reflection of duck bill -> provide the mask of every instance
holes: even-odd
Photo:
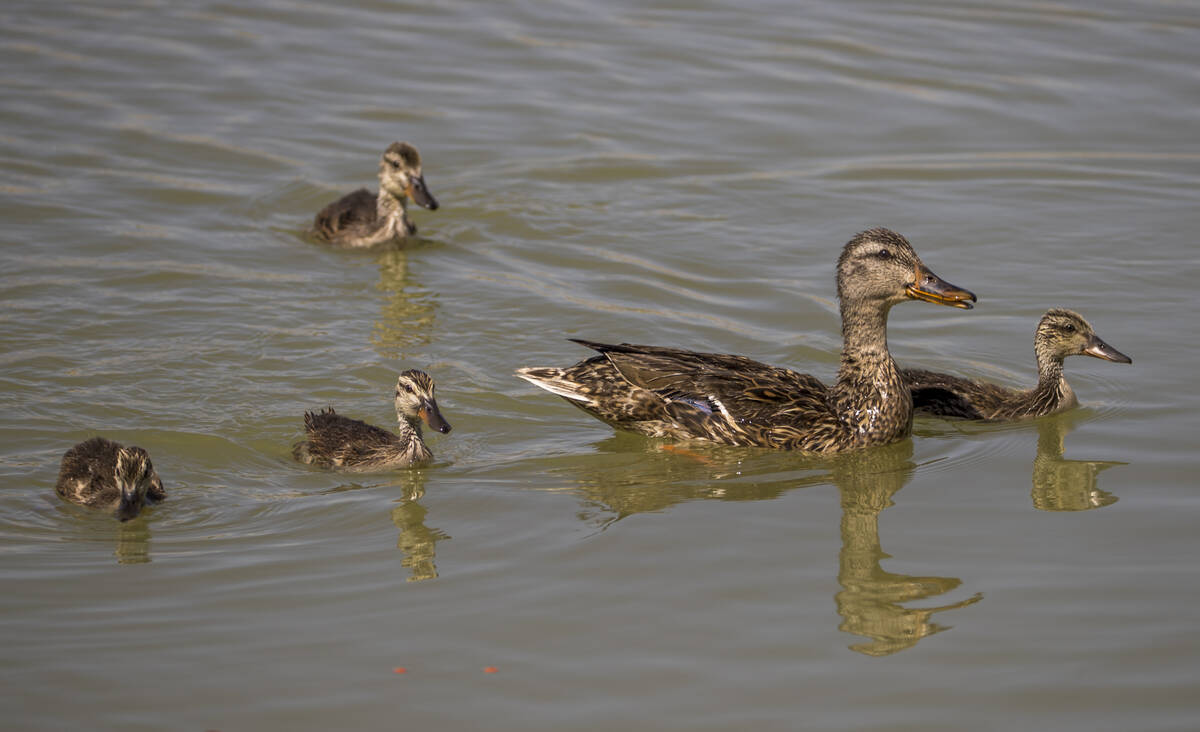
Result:
[[[1083,350],[1083,354],[1105,360],[1114,362],[1132,364],[1131,358],[1122,353],[1108,344],[1097,336],[1091,334],[1087,347]]]
[[[914,282],[906,287],[906,292],[910,297],[941,305],[946,305],[963,309],[972,309],[971,302],[977,301],[977,297],[971,292],[951,284],[942,279],[919,263],[914,271]]]
[[[421,206],[430,210],[435,210],[439,208],[439,204],[432,194],[430,193],[422,176],[417,176],[411,180],[408,187],[405,192],[414,202]]]
[[[440,433],[449,433],[452,427],[442,416],[436,402],[431,400],[424,400],[418,410],[418,416],[432,429]]]
[[[123,492],[115,513],[116,518],[121,522],[125,522],[137,517],[141,510],[141,503],[132,492]]]

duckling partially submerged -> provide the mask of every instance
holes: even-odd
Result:
[[[406,202],[411,199],[421,206],[434,211],[440,206],[427,187],[422,173],[420,156],[415,147],[405,142],[395,142],[387,148],[381,159],[379,171],[380,188],[378,194],[372,194],[365,188],[359,189],[324,207],[315,217],[313,231],[318,238],[341,247],[367,247],[386,242],[402,239],[416,233],[416,225],[407,217]]]
[[[844,343],[837,383],[830,389],[813,376],[763,364],[744,357],[629,344],[613,345],[576,340],[601,354],[566,368],[521,368],[516,375],[561,397],[611,426],[655,437],[708,440],[729,445],[756,446],[829,453],[894,442],[911,431],[913,403],[887,348],[886,327],[891,306],[914,298],[969,310],[975,296],[940,279],[925,267],[907,240],[891,230],[879,228],[861,232],[845,245],[838,263],[837,276]]]
[[[119,520],[127,521],[137,516],[144,505],[166,499],[166,493],[146,450],[135,446],[125,447],[118,443],[101,437],[94,437],[70,448],[63,456],[55,490],[59,496],[74,503],[113,511]]]
[[[366,423],[339,415],[331,407],[315,413],[307,411],[304,417],[307,439],[296,444],[292,452],[296,459],[305,463],[357,471],[381,470],[408,467],[429,462],[434,457],[423,441],[420,423],[422,419],[430,428],[442,433],[450,433],[451,427],[442,416],[434,396],[435,386],[433,380],[422,370],[409,370],[399,374],[394,399],[400,430],[396,433]]]
[[[941,373],[915,369],[904,369],[901,373],[911,391],[915,410],[937,416],[956,417],[985,421],[1005,421],[1042,416],[1067,410],[1077,405],[1078,400],[1063,374],[1063,361],[1068,356],[1085,355],[1120,363],[1132,363],[1130,358],[1109,345],[1096,335],[1091,325],[1080,314],[1064,309],[1051,309],[1044,314],[1035,332],[1035,351],[1039,374],[1038,384],[1029,391],[1014,390],[986,382],[975,381]]]

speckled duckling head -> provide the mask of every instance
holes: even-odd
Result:
[[[910,299],[917,299],[964,309],[972,308],[971,302],[977,299],[974,294],[944,281],[927,268],[905,237],[886,228],[872,228],[859,233],[846,244],[838,261],[837,280],[838,295],[844,310],[848,303],[860,303],[873,305],[886,311],[891,306]]]
[[[398,378],[395,393],[395,406],[398,418],[414,426],[418,426],[419,421],[423,421],[432,429],[442,434],[451,432],[451,425],[442,417],[435,398],[435,385],[431,377],[423,371],[414,369],[402,372]]]
[[[427,187],[422,173],[420,156],[416,148],[406,142],[395,142],[387,148],[381,159],[379,177],[381,187],[397,198],[409,198],[426,209],[435,210],[440,206]]]
[[[1091,325],[1079,314],[1066,309],[1051,309],[1044,314],[1038,325],[1035,336],[1035,352],[1040,366],[1053,362],[1060,363],[1068,356],[1077,355],[1085,355],[1120,363],[1133,363],[1130,358],[1108,344],[1097,335]]]
[[[116,517],[122,521],[127,521],[137,516],[145,502],[148,493],[152,486],[162,490],[162,484],[154,469],[147,451],[138,446],[121,447],[117,454],[114,478],[120,493],[120,499],[116,511]]]

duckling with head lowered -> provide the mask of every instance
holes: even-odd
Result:
[[[964,418],[985,421],[1004,421],[1043,416],[1067,410],[1077,405],[1078,401],[1063,373],[1063,360],[1071,355],[1086,355],[1118,363],[1132,363],[1131,359],[1098,337],[1089,323],[1080,314],[1064,309],[1051,309],[1044,314],[1035,332],[1035,351],[1039,374],[1038,384],[1032,389],[1025,391],[1010,389],[986,382],[974,381],[947,374],[916,369],[903,369],[901,373],[911,391],[915,409],[919,412],[940,416]]]
[[[318,238],[341,247],[359,248],[401,239],[416,233],[416,225],[407,217],[406,202],[410,199],[429,210],[436,210],[440,205],[427,188],[422,172],[420,156],[415,147],[405,142],[396,142],[389,146],[382,156],[379,172],[380,190],[375,196],[365,188],[359,189],[324,207],[315,217],[313,231]]]
[[[161,481],[150,460],[149,454],[142,448],[134,446],[127,447],[102,437],[94,437],[70,448],[63,456],[55,490],[59,496],[71,502],[112,511],[119,520],[127,521],[137,516],[144,505],[165,499],[166,495]]]
[[[576,340],[601,354],[566,368],[521,368],[516,375],[561,397],[611,426],[655,437],[710,440],[717,443],[831,453],[892,442],[910,434],[912,418],[912,399],[887,348],[886,331],[888,312],[896,304],[913,298],[969,310],[975,295],[943,281],[926,268],[903,235],[878,227],[860,233],[845,245],[838,263],[837,280],[844,343],[837,380],[831,389],[810,375],[763,364],[744,357],[629,344],[613,345]]]
[[[355,471],[365,471],[404,468],[429,462],[434,457],[423,441],[420,422],[424,421],[430,428],[442,433],[450,433],[451,427],[442,416],[434,396],[435,383],[424,371],[410,369],[400,374],[397,381],[394,400],[400,431],[396,433],[340,415],[331,408],[305,414],[306,439],[296,444],[293,450],[295,458],[304,463]]]

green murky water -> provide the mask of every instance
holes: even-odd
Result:
[[[1196,291],[1200,177],[1200,11],[1179,3],[583,2],[308,3],[9,3],[3,8],[0,213],[0,576],[3,580],[0,710],[12,729],[561,729],[1184,730],[1200,716],[1197,626]],[[1066,370],[1084,406],[1059,418],[1002,427],[919,419],[913,440],[829,462],[751,450],[677,450],[611,430],[510,375],[515,366],[565,364],[587,355],[568,336],[739,353],[831,378],[840,346],[832,267],[843,242],[873,224],[905,232],[933,270],[981,297],[971,313],[913,303],[892,311],[890,342],[898,361],[1018,384],[1033,383],[1033,325],[1048,306],[1078,309],[1133,366],[1072,358]],[[454,433],[431,440],[439,464],[410,473],[342,477],[291,461],[304,410],[324,406],[387,425],[396,371],[429,370]],[[402,251],[329,251],[303,236],[312,214],[331,198],[372,181],[380,151],[395,139],[416,143],[441,210],[414,214],[425,239]],[[51,489],[63,451],[94,433],[148,448],[171,498],[127,525],[57,501]]]

